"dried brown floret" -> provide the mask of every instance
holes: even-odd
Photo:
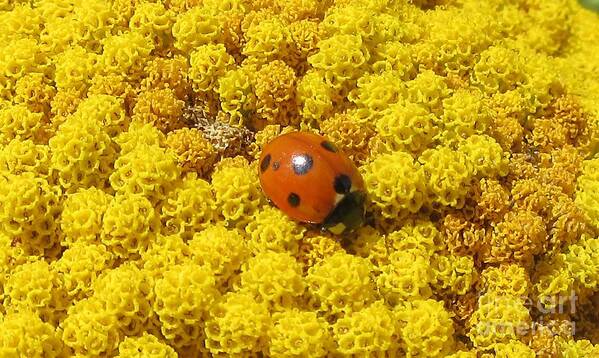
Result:
[[[517,118],[510,116],[504,116],[500,115],[495,118],[495,124],[492,129],[492,134],[505,151],[514,148],[516,148],[521,145],[522,138],[524,133],[524,129],[519,122]]]
[[[533,119],[533,128],[531,133],[527,135],[527,140],[534,145],[544,151],[548,151],[552,149],[562,147],[570,142],[569,137],[570,133],[567,127],[551,118]]]
[[[543,116],[539,119],[533,120],[532,125],[532,132],[529,136],[532,143],[542,149],[546,151],[553,149],[561,148],[565,145],[570,144],[577,145],[581,136],[580,141],[585,142],[584,134],[588,133],[588,125],[589,117],[574,97],[569,95],[563,95],[554,99],[544,111]]]
[[[212,145],[220,157],[233,157],[240,155],[251,158],[249,153],[250,145],[253,141],[254,133],[244,127],[240,127],[232,126],[225,122],[212,117],[199,107],[194,107],[188,106],[183,109],[182,121],[188,125],[198,129],[202,132],[204,136]]]
[[[475,217],[481,220],[487,220],[491,222],[497,222],[502,219],[509,209],[510,191],[497,180],[484,178],[479,181],[474,199],[476,201],[477,205],[475,209]]]
[[[506,179],[509,183],[510,182],[521,179],[525,179],[537,176],[538,169],[533,163],[536,161],[539,153],[538,150],[527,150],[526,152],[520,153],[513,153],[511,157],[508,165],[509,169],[509,173]]]
[[[476,224],[466,218],[464,214],[460,211],[454,211],[446,214],[441,222],[440,230],[445,236],[447,247],[451,253],[462,256],[475,256],[475,260],[479,256],[485,246],[490,240],[489,239],[491,232],[484,227]]]
[[[448,300],[449,304],[447,305],[451,310],[454,314],[453,318],[456,323],[456,333],[459,335],[466,335],[466,333],[469,329],[468,324],[472,315],[476,308],[479,294],[476,291],[472,290],[463,295],[458,296]]]
[[[176,97],[174,90],[167,88],[163,89],[148,90],[141,93],[133,110],[133,114],[132,119],[145,123],[150,123],[165,133],[184,127],[181,118],[185,102]]]
[[[320,34],[317,22],[309,19],[292,22],[289,26],[289,28],[293,42],[292,52],[290,51],[290,58],[285,60],[296,70],[297,74],[302,74],[306,72],[308,68],[307,58],[318,50],[317,45],[320,39]]]
[[[550,209],[551,195],[562,193],[560,189],[556,187],[550,187],[538,181],[537,178],[532,178],[514,181],[511,192],[514,207],[524,210],[527,210],[544,216]]]
[[[323,134],[335,144],[341,148],[351,159],[359,163],[363,162],[367,159],[368,153],[368,148],[370,140],[375,134],[374,129],[367,123],[363,123],[356,121],[349,113],[341,113],[329,118],[320,123],[320,128]]]
[[[505,217],[503,222],[495,225],[489,246],[485,247],[485,256],[483,261],[487,263],[521,263],[526,266],[531,264],[534,256],[541,253],[545,247],[547,239],[547,234],[543,220],[539,215],[531,211],[523,209],[509,212]]]
[[[254,90],[256,98],[256,112],[253,119],[252,124],[255,128],[260,129],[269,124],[279,124],[283,125],[298,124],[300,119],[296,103],[296,88],[297,78],[294,69],[281,60],[276,60],[263,66],[257,71],[254,86]]]
[[[577,240],[585,233],[592,234],[592,228],[588,222],[582,210],[576,206],[573,200],[565,194],[558,195],[553,198],[550,211],[546,219],[548,223],[549,244],[548,249],[550,251],[558,250],[563,246],[572,243]]]
[[[570,316],[568,311],[564,307],[564,312],[559,313],[559,309],[558,311],[547,314],[540,313],[543,320],[543,324],[556,338],[571,339],[576,332],[576,322],[573,321],[573,317]]]
[[[176,97],[181,100],[186,100],[191,90],[187,75],[189,66],[186,58],[180,56],[176,56],[172,58],[166,58],[156,57],[145,66],[144,71],[147,75],[141,82],[141,90],[158,89],[162,89],[169,88],[173,90]]]
[[[589,117],[574,96],[570,95],[562,95],[562,96],[555,98],[546,110],[547,114],[547,117],[562,125],[567,130],[568,138],[575,141],[582,132],[583,134],[585,127],[586,129]]]
[[[581,168],[582,162],[584,158],[578,149],[570,145],[568,145],[561,148],[555,149],[548,153],[549,161],[548,165],[541,164],[541,168],[539,170],[539,180],[544,183],[550,184],[561,188],[565,194],[572,196],[576,189],[576,179],[578,176]]]
[[[538,358],[552,358],[558,356],[559,350],[557,342],[556,335],[550,328],[544,325],[535,322],[534,326],[535,328],[532,332],[530,339],[529,345],[536,353]]]

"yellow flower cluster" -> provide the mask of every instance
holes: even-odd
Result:
[[[217,356],[328,357],[599,357],[599,108],[598,15],[572,0],[201,0],[58,0],[0,1],[0,343],[1,357],[184,357]],[[356,164],[365,182],[367,221],[353,233],[340,237],[294,220],[269,202],[261,190],[258,159],[264,146],[276,136],[298,130],[323,134]]]

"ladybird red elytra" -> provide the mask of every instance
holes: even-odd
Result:
[[[304,132],[292,132],[275,138],[263,148],[259,161],[259,176],[262,190],[272,203],[293,219],[302,222],[316,224],[336,234],[348,233],[363,224],[365,215],[364,205],[366,196],[363,179],[353,162],[331,142],[324,137],[316,134]]]

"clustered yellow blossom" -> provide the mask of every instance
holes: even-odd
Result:
[[[598,357],[599,351],[599,200],[599,16],[585,0],[164,0],[58,0],[0,1],[0,357],[339,357]],[[258,159],[264,146],[276,136],[299,130],[323,134],[355,163],[365,182],[367,223],[348,235],[336,236],[313,225],[296,222],[269,202],[261,190]]]

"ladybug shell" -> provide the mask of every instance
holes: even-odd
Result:
[[[335,146],[324,137],[316,134],[301,132],[293,132],[277,137],[265,146],[261,154],[259,165],[261,186],[267,197],[280,209],[292,218],[298,221],[317,224],[323,224],[336,210],[335,216],[344,215],[344,209],[335,210],[339,203],[351,193],[364,193],[364,182],[356,167],[350,159]]]

